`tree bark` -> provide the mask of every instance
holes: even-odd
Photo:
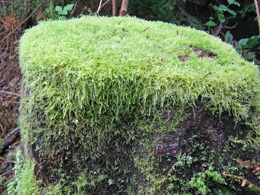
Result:
[[[120,11],[119,16],[125,16],[127,13],[128,4],[129,0],[123,0],[122,2]]]

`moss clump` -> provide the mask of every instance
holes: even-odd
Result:
[[[39,185],[44,193],[52,186],[60,186],[61,193],[134,193],[138,191],[138,173],[133,172],[136,168],[135,156],[140,147],[139,143],[150,139],[156,132],[161,133],[173,131],[177,124],[183,120],[186,108],[196,106],[196,102],[200,102],[202,109],[206,109],[215,114],[229,113],[237,122],[250,120],[259,111],[259,77],[257,67],[241,58],[231,46],[204,32],[185,27],[180,27],[160,22],[150,22],[131,17],[116,18],[96,17],[85,17],[66,21],[56,21],[46,22],[26,31],[20,42],[20,59],[22,72],[24,76],[24,82],[20,121],[23,140],[27,156],[36,160],[36,175]],[[174,117],[166,125],[162,117],[174,110]]]
[[[14,166],[15,174],[12,182],[8,184],[8,194],[17,195],[15,194],[24,195],[28,195],[28,194],[32,195],[36,195],[39,189],[38,188],[36,184],[36,179],[34,173],[34,163],[27,160],[26,162],[24,158],[22,155],[21,150],[18,150],[17,154],[16,163],[15,168]]]

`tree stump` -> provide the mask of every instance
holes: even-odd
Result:
[[[23,36],[20,43],[20,55],[21,67],[24,78],[23,83],[20,123],[23,146],[17,157],[16,171],[13,182],[9,186],[8,192],[22,194],[177,194],[234,194],[257,193],[259,182],[255,174],[259,171],[258,163],[259,155],[259,114],[260,81],[257,67],[241,58],[231,46],[204,32],[186,27],[181,27],[161,22],[150,22],[131,17],[83,17],[67,21],[52,21],[43,23],[27,31]]]

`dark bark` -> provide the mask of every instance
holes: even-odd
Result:
[[[129,0],[123,0],[122,2],[120,11],[119,16],[125,16],[127,13],[128,4]]]

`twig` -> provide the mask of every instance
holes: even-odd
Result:
[[[258,22],[259,30],[259,36],[260,34],[260,16],[259,11],[258,4],[257,0],[254,0],[256,10]]]
[[[0,124],[0,125],[2,132],[0,136],[0,138],[4,135],[6,128],[6,126],[4,129],[1,123]]]
[[[16,104],[20,104],[20,102],[16,102],[6,101],[1,101],[1,103],[7,103]]]
[[[112,0],[112,16],[116,16],[116,0]]]
[[[13,144],[13,143],[20,134],[20,128],[19,126],[17,127],[9,133],[7,135],[4,140],[3,147],[2,151],[3,150],[6,149],[6,148],[12,144]]]
[[[8,160],[4,162],[3,163],[3,164],[8,163],[16,164],[15,163],[17,162],[12,160]]]
[[[6,161],[6,159],[2,157],[0,157],[1,162],[2,161]]]
[[[220,23],[218,27],[218,28],[214,34],[214,36],[218,36],[218,35],[220,32],[222,28],[222,22],[220,20]]]
[[[104,3],[102,5],[102,0],[100,0],[99,6],[97,12],[96,12],[98,15],[99,11],[111,0],[108,0]]]
[[[110,0],[108,0],[104,3],[103,3],[100,9],[104,7]]]
[[[100,9],[101,9],[102,1],[103,0],[100,0],[98,9],[97,9],[96,13],[99,13]]]
[[[78,1],[76,0],[75,3],[74,7],[70,14],[69,18],[71,18],[72,15],[75,11],[77,4]]]
[[[149,27],[147,27],[147,28],[142,31],[145,31],[149,29],[151,28]]]
[[[215,32],[212,30],[211,31],[213,35],[217,37],[221,32],[222,29],[232,29],[236,27],[238,23],[237,23],[233,26],[230,27],[226,25],[226,23],[223,24],[220,20],[220,23],[218,27]]]
[[[230,26],[232,27],[225,25],[228,23],[225,23],[222,28],[227,29],[234,29],[238,24],[237,22],[234,26]]]
[[[38,10],[45,0],[43,0],[35,10],[22,22],[11,32],[6,35],[5,38],[3,38],[0,42],[0,44],[7,39],[8,36],[12,34],[24,23]]]
[[[0,93],[8,94],[13,95],[20,97],[20,94],[9,92],[0,90]]]

